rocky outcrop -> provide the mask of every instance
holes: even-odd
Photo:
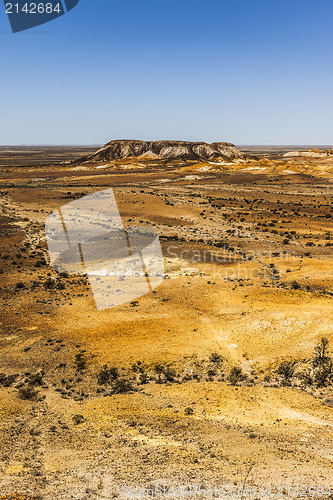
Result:
[[[239,158],[243,158],[243,155],[237,147],[230,143],[226,142],[216,142],[209,144],[202,142],[172,141],[151,141],[129,140],[113,140],[105,145],[96,152],[81,159],[80,162],[94,162],[109,161],[135,157],[144,160],[175,160],[179,159],[184,160],[195,160],[199,161],[210,160],[231,160]]]
[[[316,158],[316,159],[329,157],[333,156],[333,149],[324,150],[314,149],[310,149],[312,150],[300,151],[294,151],[288,152],[283,155],[285,157],[305,157]]]

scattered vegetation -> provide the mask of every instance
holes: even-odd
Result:
[[[332,384],[333,380],[333,361],[329,354],[329,350],[328,348],[329,342],[327,338],[324,337],[319,340],[314,349],[313,357],[309,360],[302,361],[292,360],[283,360],[278,366],[275,373],[280,376],[280,383],[283,385],[293,385],[298,386],[299,384],[307,386],[324,387]]]
[[[0,385],[4,387],[13,387],[21,399],[39,401],[46,396],[39,396],[38,388],[44,389],[53,385],[55,390],[63,397],[81,401],[89,397],[94,397],[98,394],[103,395],[125,394],[138,390],[143,390],[142,386],[149,383],[165,384],[204,380],[227,381],[233,386],[263,383],[270,386],[290,386],[302,388],[313,388],[314,393],[317,389],[333,386],[333,360],[330,353],[328,338],[321,337],[314,347],[313,355],[308,359],[285,359],[280,361],[275,368],[259,373],[243,371],[241,366],[228,367],[228,361],[223,359],[217,351],[212,353],[205,359],[199,359],[195,356],[184,364],[183,368],[178,374],[172,365],[159,362],[149,366],[139,362],[134,363],[129,369],[106,365],[102,366],[95,376],[95,384],[91,380],[91,375],[86,371],[86,361],[85,350],[76,354],[74,360],[74,367],[76,374],[69,375],[66,371],[74,368],[69,364],[61,363],[56,367],[63,369],[59,388],[59,381],[55,383],[50,381],[43,370],[33,373],[26,371],[23,375],[0,373]],[[62,343],[62,339],[49,339],[46,345]],[[223,362],[223,371],[220,369]],[[244,353],[244,359],[248,358]]]

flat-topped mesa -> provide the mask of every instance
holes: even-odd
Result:
[[[149,160],[191,160],[202,161],[213,160],[228,161],[243,157],[241,151],[233,144],[226,142],[215,142],[211,144],[203,142],[175,141],[167,141],[163,140],[159,141],[123,140],[112,140],[94,153],[78,160],[81,162],[94,162],[118,160],[132,157]]]

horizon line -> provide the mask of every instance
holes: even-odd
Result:
[[[296,143],[281,144],[277,143],[267,143],[263,144],[257,143],[230,143],[233,144],[238,148],[243,147],[289,147],[294,146],[303,147],[326,147],[333,148],[333,144],[303,143],[304,144]],[[79,144],[71,143],[49,144],[47,143],[45,144],[0,144],[0,148],[20,147],[24,148],[39,147],[74,147],[91,148],[95,147],[98,148],[103,146],[106,144]],[[178,140],[181,142],[206,142],[204,141],[186,141]],[[161,141],[169,141],[169,139],[161,139]],[[120,139],[123,140],[138,140],[136,139]],[[228,141],[221,141],[224,142],[230,142]],[[118,138],[113,140],[119,140]]]

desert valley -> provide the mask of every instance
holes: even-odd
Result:
[[[175,489],[184,488],[188,498],[203,498],[202,491],[217,488],[240,498],[333,498],[332,446],[333,412],[333,327],[333,150],[329,147],[236,147],[228,143],[152,142],[114,140],[102,147],[0,148],[1,245],[0,252],[1,293],[0,406],[1,423],[0,499],[45,500],[135,498],[154,496],[160,487],[170,491],[169,498],[178,498]],[[50,265],[44,226],[48,214],[71,201],[107,188],[113,188],[124,226],[134,225],[154,228],[160,234],[166,277],[160,286],[137,300],[98,312],[86,276],[56,272]]]

